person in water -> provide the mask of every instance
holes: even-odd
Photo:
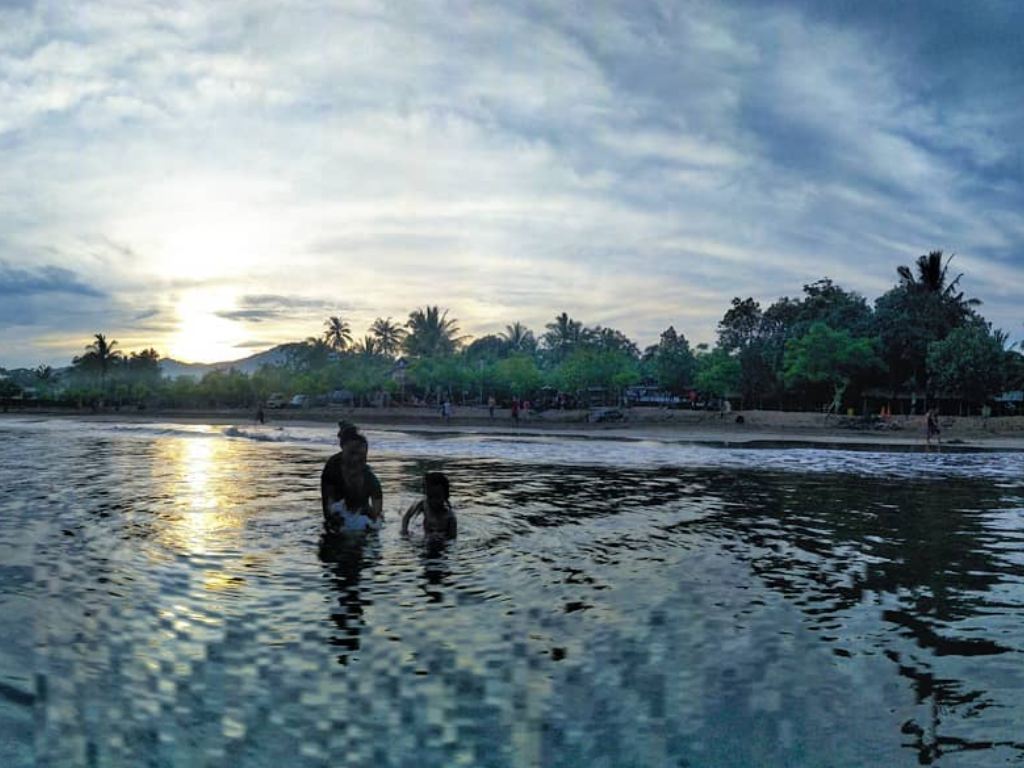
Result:
[[[366,439],[355,426],[347,422],[339,422],[338,438],[341,450],[328,459],[321,474],[322,507],[326,528],[332,532],[343,530],[366,530],[378,528],[383,520],[383,503],[381,483],[366,462],[368,447]]]
[[[439,472],[429,472],[425,475],[423,483],[424,498],[412,504],[403,516],[401,527],[402,534],[408,534],[410,522],[418,515],[423,514],[423,531],[425,535],[452,538],[457,537],[457,519],[450,502],[450,484],[446,475]]]

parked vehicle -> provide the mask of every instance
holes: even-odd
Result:
[[[305,394],[295,394],[288,404],[288,408],[305,408],[310,407],[311,403],[310,396]]]
[[[656,406],[679,407],[681,403],[680,398],[658,387],[652,386],[638,386],[627,387],[624,394],[627,403],[636,406]]]
[[[266,407],[272,409],[277,409],[284,408],[288,402],[285,396],[281,393],[273,393],[268,396],[266,403]]]
[[[592,409],[587,416],[587,421],[592,422],[602,422],[621,421],[625,418],[623,412],[617,408],[608,407]]]

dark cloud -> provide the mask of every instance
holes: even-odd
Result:
[[[259,349],[261,350],[270,348],[278,344],[278,341],[259,339],[251,339],[235,344],[234,347],[241,349]]]
[[[238,302],[240,308],[217,312],[216,316],[229,320],[241,322],[261,323],[266,321],[299,318],[305,317],[312,313],[326,314],[346,311],[351,308],[343,303],[331,302],[320,299],[291,295],[269,294],[249,294],[241,297]]]
[[[320,299],[291,295],[267,294],[250,294],[243,296],[240,300],[240,304],[252,308],[264,308],[282,311],[291,311],[305,309],[347,308],[341,304]]]
[[[250,309],[246,310],[222,311],[214,313],[221,318],[236,321],[244,321],[258,323],[268,320],[279,319],[283,313],[277,310],[271,309],[266,310],[256,309]]]
[[[55,266],[47,266],[32,268],[19,268],[0,261],[0,297],[17,297],[22,298],[38,294],[67,294],[100,298],[106,294],[88,283],[71,270]]]

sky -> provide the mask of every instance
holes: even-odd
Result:
[[[277,344],[319,334],[328,315],[346,318],[358,339],[377,316],[403,321],[417,307],[439,304],[474,338],[520,321],[538,333],[559,313],[621,330],[645,347],[671,324],[694,343],[714,341],[716,324],[735,295],[767,304],[825,276],[873,300],[896,282],[896,268],[935,248],[955,255],[951,268],[986,318],[1018,340],[1024,335],[1024,5],[1014,0],[805,2],[346,2],[234,0],[170,3],[0,0],[0,367],[67,364],[101,331],[127,351],[153,346],[162,355],[195,362],[236,359]]]

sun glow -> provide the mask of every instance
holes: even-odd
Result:
[[[233,295],[228,291],[203,289],[191,292],[182,297],[177,306],[178,330],[172,335],[168,345],[170,357],[187,362],[217,362],[239,357],[239,345],[244,339],[244,332],[239,323],[223,318],[216,313],[233,309],[235,304]]]

